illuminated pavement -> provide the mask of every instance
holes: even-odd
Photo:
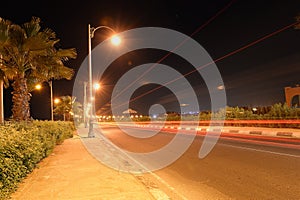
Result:
[[[20,185],[17,191],[12,195],[12,199],[19,200],[42,200],[55,199],[59,200],[66,199],[87,200],[94,199],[96,200],[103,199],[111,200],[116,199],[138,199],[153,200],[161,197],[153,198],[160,193],[154,191],[151,194],[149,189],[136,177],[130,174],[119,172],[107,167],[99,162],[88,153],[78,136],[74,136],[74,138],[65,140],[63,144],[57,146],[52,154],[41,162],[38,168],[33,171]]]

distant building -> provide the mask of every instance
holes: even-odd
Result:
[[[285,87],[285,97],[287,105],[290,107],[292,106],[292,101],[293,97],[298,96],[298,107],[300,104],[300,97],[299,99],[300,93],[300,87],[298,85],[295,87]]]
[[[129,109],[122,112],[124,114],[136,114],[137,112],[137,111],[130,108]]]

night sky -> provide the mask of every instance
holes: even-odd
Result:
[[[42,19],[42,27],[52,29],[60,40],[60,48],[76,48],[78,55],[77,59],[69,61],[65,64],[77,71],[87,54],[87,26],[90,22],[91,26],[107,25],[119,32],[140,27],[162,27],[172,29],[190,36],[205,48],[214,61],[221,58],[216,64],[223,78],[227,96],[227,105],[232,106],[265,106],[284,101],[284,87],[300,84],[300,30],[296,30],[292,27],[264,39],[249,47],[245,46],[261,38],[295,22],[295,16],[300,13],[300,0],[265,1],[249,0],[231,1],[227,0],[183,1],[105,1],[99,0],[97,1],[82,1],[78,3],[74,1],[59,1],[43,2],[21,1],[17,3],[12,1],[1,3],[0,12],[0,17],[19,24],[29,21],[33,15]],[[123,70],[116,71],[113,65],[103,78],[107,83],[106,91],[101,93],[101,102],[96,102],[97,108],[108,105],[110,92],[108,88],[113,86],[118,77],[132,67],[149,62],[156,62],[168,52],[159,51],[155,52],[134,52],[116,60],[115,65],[123,66]],[[44,90],[32,92],[31,111],[33,118],[42,119],[50,119],[50,94],[48,86],[44,82]],[[73,81],[58,80],[53,82],[53,91],[55,97],[72,94]],[[158,91],[136,101],[131,106],[143,113],[145,108],[149,107],[150,99],[157,99],[162,96]],[[189,69],[188,64],[171,56],[162,62],[179,70],[184,66],[185,70]],[[5,90],[5,118],[10,116],[11,88]],[[207,94],[204,83],[198,83],[189,77],[197,93]],[[106,32],[96,33],[92,43],[94,47],[107,37]],[[209,103],[209,97],[202,95],[199,99],[200,108],[208,109]],[[150,85],[138,90],[134,95],[138,96],[147,90],[155,87]],[[166,97],[163,101],[174,98],[169,91],[161,91]],[[169,110],[177,110],[171,106],[176,106],[176,101],[168,105]],[[235,53],[231,52],[244,47],[244,49]],[[217,15],[223,8],[223,12]],[[183,70],[182,74],[188,72]]]

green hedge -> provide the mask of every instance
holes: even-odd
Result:
[[[54,121],[34,121],[30,122],[13,123],[6,125],[0,126],[0,199],[8,198],[12,192],[16,190],[18,183],[32,171],[42,159],[48,156],[54,149],[55,145],[60,144],[67,138],[71,138],[75,129],[73,124],[69,122]]]

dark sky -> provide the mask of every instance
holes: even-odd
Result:
[[[226,55],[244,46],[295,22],[295,17],[300,11],[300,0],[265,1],[251,0],[236,0],[223,12],[219,16],[215,16],[220,10],[225,8],[231,1],[227,0],[183,1],[158,1],[154,0],[148,1],[99,1],[54,1],[48,2],[44,1],[36,2],[31,1],[9,2],[1,3],[0,12],[0,17],[10,20],[15,23],[19,24],[29,21],[33,15],[42,19],[42,26],[53,29],[60,40],[60,47],[65,48],[76,47],[78,54],[78,58],[65,64],[77,70],[87,55],[87,26],[90,22],[91,26],[107,25],[120,32],[134,28],[151,26],[169,28],[189,35],[205,48],[214,60]],[[273,35],[261,41],[219,61],[216,64],[223,78],[227,95],[227,102],[229,106],[263,106],[285,101],[284,96],[284,86],[294,86],[300,83],[300,31],[292,27]],[[31,109],[33,118],[45,119],[50,118],[50,103],[48,86],[44,84],[45,90],[32,92]],[[128,61],[132,62],[131,67],[143,63],[149,62],[149,52],[144,54],[137,52],[133,55],[127,55],[115,62],[128,66]],[[60,80],[53,83],[54,96],[71,95],[73,81]],[[156,99],[158,94],[151,96],[146,96],[137,101],[133,106],[137,109],[145,107],[143,103],[150,99]],[[11,98],[9,88],[5,93],[6,118],[11,115],[9,111]],[[106,37],[104,32],[96,34],[93,40],[94,47]],[[210,97],[200,98],[200,107],[206,108]],[[151,62],[156,62],[166,52],[156,52]],[[195,83],[195,88],[199,93],[205,91],[202,84]],[[102,103],[97,103],[99,108],[109,101],[109,95],[101,99]],[[195,33],[201,26],[208,22],[213,16],[217,17]],[[111,70],[106,76],[119,77]],[[138,96],[145,90],[141,89],[134,94]],[[173,61],[164,61],[171,65]],[[167,96],[173,96],[164,91]],[[172,110],[172,104],[169,109]]]

